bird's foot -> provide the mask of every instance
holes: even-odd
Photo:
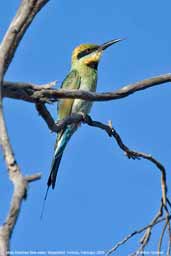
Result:
[[[129,149],[125,151],[125,155],[130,159],[136,160],[134,159],[140,159],[140,157],[138,153],[138,152],[131,150],[129,150]]]
[[[82,117],[82,120],[80,122],[81,125],[81,122],[89,124],[93,123],[92,122],[92,121],[91,117],[87,114],[83,112],[79,112],[79,113]]]

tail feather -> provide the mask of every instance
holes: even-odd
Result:
[[[54,189],[56,181],[58,171],[60,163],[62,158],[63,152],[59,152],[59,154],[55,155],[55,158],[53,160],[50,174],[48,180],[47,185],[48,187],[52,186],[52,189]]]
[[[58,136],[56,147],[55,145],[55,150],[54,157],[52,162],[50,174],[47,183],[47,188],[46,193],[45,195],[43,204],[40,218],[42,219],[43,217],[44,210],[45,206],[45,202],[47,198],[48,192],[51,185],[53,190],[54,189],[56,181],[58,171],[59,167],[62,157],[64,150],[67,144],[75,130],[76,130],[77,126],[73,125],[72,126],[70,125],[64,130],[61,137],[60,136],[60,140]]]
[[[40,219],[43,219],[44,210],[45,208],[45,204],[48,194],[48,192],[51,185],[53,190],[54,189],[56,181],[58,171],[61,159],[62,159],[63,151],[61,152],[58,153],[60,154],[55,154],[55,156],[52,162],[51,172],[50,173],[47,183],[47,188],[44,199],[41,212]]]
[[[51,171],[47,183],[48,189],[51,185],[53,190],[54,189],[56,181],[58,171],[59,167],[62,157],[64,150],[67,144],[70,139],[76,128],[76,126],[72,126],[74,125],[70,126],[69,126],[63,131],[62,136],[58,140],[56,145],[56,149],[54,154],[54,158],[52,162]]]

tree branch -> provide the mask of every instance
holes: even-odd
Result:
[[[34,84],[28,83],[14,82],[4,81],[3,88],[3,97],[13,98],[14,99],[18,99],[34,103],[40,102],[43,103],[57,102],[56,101],[61,98],[77,98],[92,101],[104,101],[115,100],[123,98],[128,96],[136,92],[150,88],[159,85],[166,83],[171,82],[171,73],[158,76],[146,79],[135,83],[126,85],[119,89],[111,92],[99,93],[91,92],[80,90],[73,90],[55,89],[50,88],[56,83],[54,82],[50,83],[44,86],[38,86]]]
[[[13,196],[12,194],[11,204],[8,215],[5,222],[4,223],[0,228],[0,255],[6,255],[6,253],[8,250],[9,246],[9,242],[13,231],[21,209],[21,206],[23,199],[26,199],[28,182],[29,183],[35,181],[41,178],[41,174],[34,174],[29,176],[23,177],[19,172],[12,180],[14,187]]]
[[[10,143],[5,122],[3,111],[3,87],[3,82],[4,76],[10,64],[18,46],[26,30],[32,21],[34,17],[38,12],[48,1],[46,0],[22,0],[21,4],[4,37],[0,45],[0,144],[2,148],[8,171],[10,179],[14,186],[14,190],[11,202],[11,207],[6,222],[1,226],[0,231],[0,256],[6,255],[7,251],[9,248],[9,240],[16,222],[20,209],[22,201],[26,195],[27,183],[29,181],[29,177],[27,181],[22,175],[20,169],[16,161],[12,147]],[[36,176],[35,180],[39,178],[40,175]]]
[[[14,55],[19,44],[25,33],[25,32],[31,23],[35,16],[40,10],[49,0],[22,0],[22,1],[17,12],[8,29],[2,41],[0,48],[1,65],[3,66],[3,74],[5,73]]]
[[[141,229],[133,231],[132,233],[124,237],[123,240],[120,241],[113,247],[108,251],[106,252],[108,256],[109,255],[112,254],[114,252],[121,246],[127,242],[129,240],[135,236],[135,235],[140,234],[146,230],[150,228],[151,229],[154,225],[152,222],[151,224],[150,224],[146,226],[141,228]],[[166,217],[165,217],[158,219],[155,223],[155,225],[156,225],[164,221],[166,221]],[[171,216],[170,217],[171,219]]]
[[[111,120],[108,125],[101,123],[102,122],[92,120],[90,116],[80,113],[74,113],[70,116],[66,118],[55,123],[51,115],[44,104],[39,103],[35,105],[38,112],[47,124],[50,130],[54,132],[58,132],[62,129],[65,129],[67,125],[74,123],[78,124],[80,122],[88,124],[90,126],[102,129],[111,137],[115,139],[119,147],[124,151],[125,155],[129,158],[136,159],[140,159],[142,158],[147,160],[154,164],[161,172],[161,192],[162,196],[161,204],[159,210],[154,218],[148,226],[139,231],[134,232],[134,233],[129,235],[107,252],[109,254],[113,253],[118,247],[128,241],[133,235],[140,233],[145,230],[146,231],[140,241],[140,246],[138,250],[130,255],[138,255],[143,253],[144,249],[147,245],[151,236],[151,232],[153,227],[158,223],[160,219],[163,215],[163,212],[165,212],[165,222],[164,226],[168,227],[168,235],[169,241],[171,240],[170,217],[169,210],[168,212],[167,204],[170,208],[170,202],[167,196],[167,188],[166,171],[164,166],[156,159],[150,155],[145,153],[132,150],[127,147],[124,143],[117,131],[112,127]],[[162,232],[158,248],[160,249],[162,242],[163,232]],[[168,251],[170,250],[170,244],[169,242]]]

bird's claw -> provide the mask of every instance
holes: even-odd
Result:
[[[81,114],[83,118],[83,122],[89,124],[93,121],[92,120],[90,116],[89,115],[82,112],[79,113]]]
[[[125,155],[130,159],[134,159],[132,160],[138,159],[139,161],[140,158],[137,152],[129,150],[128,149],[125,153]]]

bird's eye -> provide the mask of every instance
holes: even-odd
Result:
[[[78,53],[77,58],[79,59],[91,53],[97,49],[98,49],[98,47],[94,47],[92,48],[88,48]]]

